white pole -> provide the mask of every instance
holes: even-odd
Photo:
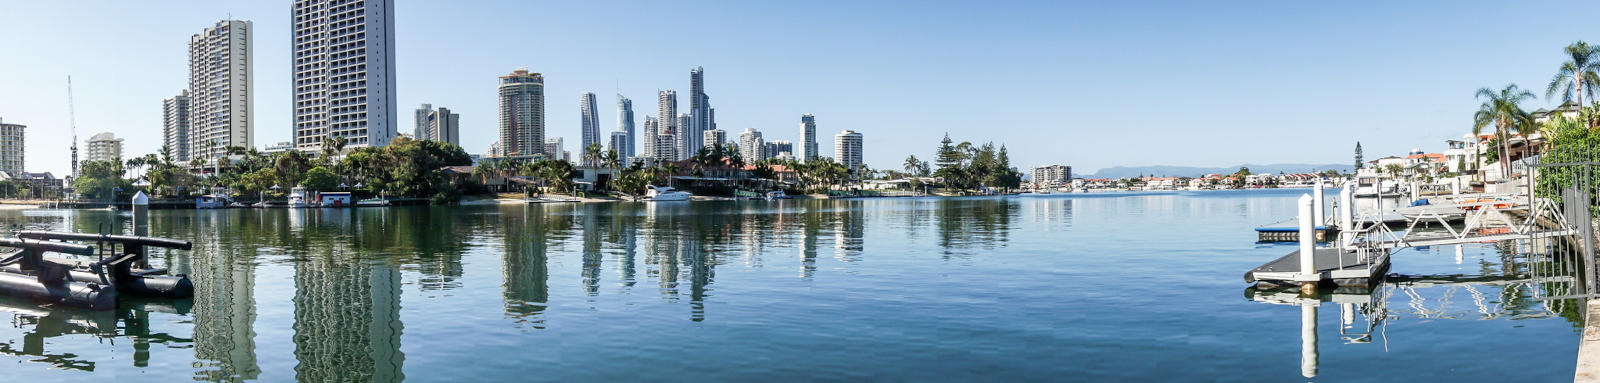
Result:
[[[1313,189],[1314,207],[1314,211],[1313,215],[1314,219],[1314,225],[1326,225],[1325,214],[1325,202],[1323,182],[1320,178],[1315,183]]]
[[[1318,371],[1318,344],[1317,323],[1318,309],[1317,304],[1306,304],[1302,306],[1302,375],[1307,378],[1311,378],[1316,376]]]
[[[1348,185],[1340,191],[1338,203],[1339,205],[1338,209],[1341,230],[1352,230],[1354,223],[1353,212],[1354,208],[1353,203],[1353,186]]]
[[[1419,199],[1419,185],[1415,182],[1410,182],[1410,199],[1413,203]]]
[[[1298,234],[1301,281],[1303,285],[1308,283],[1313,286],[1320,279],[1315,275],[1314,254],[1315,247],[1314,238],[1313,209],[1312,204],[1314,199],[1309,195],[1302,195],[1298,201],[1298,219],[1299,227]],[[1301,290],[1306,290],[1304,285]]]

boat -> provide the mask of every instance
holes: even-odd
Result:
[[[790,198],[784,191],[780,190],[776,190],[768,192],[764,195],[765,199],[770,201],[773,200],[789,199]]]
[[[1419,218],[1430,219],[1441,218],[1447,220],[1455,220],[1464,219],[1466,215],[1466,210],[1463,206],[1452,204],[1433,204],[1429,199],[1422,199],[1412,203],[1410,206],[1394,209],[1394,213],[1398,214],[1408,219],[1415,219]]]
[[[372,198],[368,199],[364,199],[357,201],[356,206],[361,207],[378,207],[389,206],[392,204],[389,200],[381,198]]]
[[[304,187],[297,187],[292,188],[288,198],[287,206],[291,208],[304,208],[309,206],[307,195],[307,191]]]
[[[231,201],[228,197],[208,194],[202,196],[196,197],[196,209],[217,209],[227,207]]]
[[[693,195],[687,192],[678,191],[671,187],[659,187],[650,185],[646,194],[646,199],[652,201],[660,201],[664,202],[671,201],[688,201]]]

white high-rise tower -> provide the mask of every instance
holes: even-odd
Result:
[[[387,145],[398,133],[396,94],[394,0],[294,0],[292,8],[294,123],[294,146],[302,150],[319,150],[325,138],[344,137],[351,147]]]
[[[189,88],[190,106],[186,148],[180,151],[189,158],[213,159],[225,155],[228,146],[252,147],[253,94],[253,53],[252,48],[253,30],[251,21],[223,20],[191,37],[189,43]]]

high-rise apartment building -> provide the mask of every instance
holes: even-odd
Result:
[[[501,148],[505,156],[530,156],[541,153],[549,154],[551,158],[559,158],[561,152],[550,153],[544,152],[545,136],[545,117],[544,82],[541,74],[529,72],[526,68],[520,68],[508,75],[500,77],[499,88],[499,133]]]
[[[344,137],[350,147],[386,146],[398,133],[396,90],[394,0],[294,0],[292,4],[294,143],[299,150],[319,150],[325,139]]]
[[[850,130],[845,130],[835,135],[834,150],[834,156],[836,161],[846,167],[852,172],[858,171],[863,163],[863,137],[860,133]]]
[[[811,114],[802,114],[800,124],[800,144],[798,156],[798,160],[804,162],[808,162],[815,159],[818,155],[818,143],[816,139],[816,125],[814,116]]]
[[[752,128],[746,128],[739,136],[739,140],[738,147],[741,155],[746,162],[754,162],[764,159],[765,142],[760,132]]]
[[[640,155],[635,150],[636,148],[634,140],[638,137],[635,128],[634,114],[631,100],[618,93],[618,131],[625,133],[626,141],[623,145],[613,148],[617,151],[620,158],[630,158]]]
[[[719,130],[706,130],[702,136],[704,147],[713,148],[723,146],[726,142],[727,137],[725,131]]]
[[[25,161],[25,125],[17,124],[8,124],[0,119],[0,171],[15,177],[24,171]]]
[[[1059,186],[1067,184],[1071,182],[1071,167],[1063,165],[1047,165],[1033,168],[1033,183],[1042,186]]]
[[[603,147],[601,139],[598,118],[596,95],[592,93],[584,93],[580,98],[581,128],[581,143],[580,152],[586,153],[589,148],[594,145],[600,145]],[[593,159],[585,158],[584,164],[592,166],[598,165],[597,159]]]
[[[115,137],[113,133],[107,132],[103,132],[90,137],[86,144],[86,161],[114,161],[118,163],[122,162],[123,148],[123,139]]]
[[[653,159],[658,158],[655,146],[658,134],[658,123],[656,119],[646,114],[642,129],[643,134],[640,140],[643,144],[639,157]]]
[[[459,146],[459,115],[444,107],[433,108],[431,104],[423,104],[416,111],[416,116],[414,132],[414,138],[418,140],[427,140],[450,143]]]
[[[563,160],[569,160],[570,158],[565,155],[566,151],[564,145],[564,139],[560,137],[551,137],[545,139],[543,145],[542,152],[552,159]]]
[[[678,145],[676,139],[680,131],[677,118],[677,105],[676,92],[672,90],[658,91],[657,136],[670,135],[675,138],[674,145]],[[661,160],[670,161],[674,161],[678,160],[675,154],[671,156],[667,156],[658,150],[656,157]],[[673,149],[672,153],[678,153],[679,149]]]
[[[188,163],[190,159],[189,135],[191,130],[191,99],[189,90],[185,89],[181,91],[179,95],[163,100],[163,149],[174,163]]]
[[[253,55],[252,51],[253,29],[251,21],[223,20],[197,34],[191,36],[189,43],[189,94],[188,131],[182,134],[187,142],[185,157],[209,159],[224,155],[229,146],[253,147]]]

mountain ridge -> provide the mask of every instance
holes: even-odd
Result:
[[[1074,176],[1085,178],[1117,178],[1147,176],[1172,177],[1199,177],[1208,174],[1231,174],[1237,171],[1241,167],[1246,167],[1254,174],[1265,173],[1277,174],[1282,173],[1304,173],[1319,172],[1331,169],[1344,173],[1349,173],[1353,171],[1353,166],[1349,165],[1325,164],[1244,164],[1230,167],[1203,167],[1160,165],[1142,166],[1117,166],[1100,169],[1094,173],[1088,175]]]

